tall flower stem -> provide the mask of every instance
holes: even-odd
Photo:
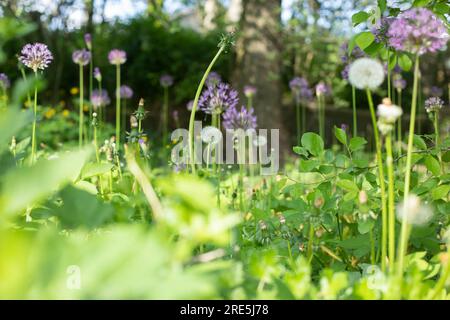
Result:
[[[378,169],[378,173],[380,185],[381,197],[382,224],[381,247],[381,263],[382,271],[385,271],[386,267],[387,247],[388,226],[386,198],[386,193],[382,155],[381,145],[375,112],[374,105],[371,92],[368,88],[366,92],[369,104],[374,134],[376,149]]]
[[[432,299],[437,299],[442,290],[444,289],[448,278],[450,277],[450,261],[447,261],[447,265],[443,264],[443,268],[444,268],[438,281],[434,289],[434,292],[431,298]],[[450,256],[450,246],[447,251],[447,255]]]
[[[35,162],[36,152],[36,131],[37,111],[37,84],[35,84],[34,93],[34,99],[33,112],[34,114],[32,128],[32,138],[31,155],[30,164],[32,164]],[[35,78],[37,82],[37,72],[35,72]]]
[[[168,127],[169,99],[169,90],[167,86],[164,87],[163,108],[163,138],[162,136],[163,141],[163,145],[164,147],[167,143]]]
[[[100,161],[98,145],[97,138],[97,125],[93,126],[93,143],[95,148],[96,156],[96,160],[98,164]]]
[[[399,158],[401,156],[402,138],[402,117],[400,116],[397,123],[397,135],[398,143],[397,141],[398,147],[398,154]],[[402,107],[402,90],[400,89],[398,89],[398,106],[401,107]]]
[[[302,121],[301,130],[301,134],[307,133],[305,132],[307,131],[306,124],[306,110],[305,103],[303,103],[301,107],[301,123]]]
[[[79,73],[80,81],[79,79],[80,84],[79,93],[79,146],[81,149],[83,142],[83,138],[84,122],[84,118],[83,101],[84,97],[83,86],[84,88],[83,79],[83,67],[80,63],[79,68]]]
[[[405,173],[404,195],[404,199],[408,198],[410,189],[411,175],[412,158],[413,144],[414,133],[416,117],[417,99],[418,91],[419,75],[420,69],[419,55],[416,55],[415,63],[414,76],[413,92],[411,108],[410,123],[408,138],[408,142],[407,151]],[[406,249],[409,235],[409,224],[407,220],[407,216],[405,213],[402,220],[401,235],[399,248],[398,253],[398,275],[401,277],[403,273],[404,257],[406,253]]]
[[[120,145],[121,125],[121,104],[120,85],[121,79],[120,66],[118,63],[116,66],[116,141],[117,151],[121,150],[120,149]]]
[[[388,98],[390,99],[392,98],[391,87],[391,75],[390,60],[391,54],[390,50],[388,50],[387,63],[387,75],[388,93]]]
[[[356,90],[355,86],[352,86],[352,99],[353,117],[353,137],[356,137],[357,135],[357,121],[356,104]]]
[[[93,67],[92,50],[91,53],[91,58],[89,64],[89,100],[90,102],[92,98],[93,84]],[[93,108],[91,103],[89,103],[89,123],[93,122],[92,121]],[[91,133],[90,129],[88,132],[89,134],[88,136],[90,137],[90,131]]]
[[[443,172],[442,154],[441,156],[440,147],[440,140],[439,117],[439,113],[440,112],[436,111],[434,113],[434,120],[433,118],[435,133],[435,149],[438,156],[439,161],[441,169]]]
[[[318,95],[317,99],[318,103],[318,115],[319,129],[319,133],[322,139],[324,140],[324,121],[323,114],[324,116],[323,107],[324,109],[322,95]]]
[[[194,101],[191,112],[189,124],[189,160],[191,168],[192,173],[196,172],[195,164],[194,141],[194,130],[195,114],[197,109],[198,103],[199,98],[208,75],[216,62],[224,50],[226,46],[222,44],[216,54],[206,70],[197,89]]]
[[[393,269],[395,258],[395,206],[394,183],[394,168],[393,163],[392,140],[392,133],[388,133],[386,137],[386,151],[387,155],[386,160],[388,175],[388,215],[389,219],[388,223],[389,227],[389,261],[390,271],[394,270]]]
[[[247,101],[247,110],[250,110],[253,106],[253,98],[250,94],[250,96],[248,96]]]

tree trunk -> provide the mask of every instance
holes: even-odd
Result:
[[[236,50],[236,66],[233,77],[235,85],[242,91],[245,85],[251,84],[257,87],[257,93],[253,100],[253,104],[258,120],[258,129],[280,129],[280,156],[282,160],[287,148],[287,134],[283,124],[282,113],[281,58],[281,46],[280,42],[281,30],[281,0],[242,0],[243,7],[239,31],[240,35],[237,41]]]

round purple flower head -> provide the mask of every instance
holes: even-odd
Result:
[[[21,51],[21,54],[18,60],[26,66],[30,68],[35,72],[39,70],[43,70],[48,67],[51,62],[53,58],[52,54],[46,45],[41,43],[36,43],[32,44],[28,44],[23,47]]]
[[[93,90],[92,93],[91,102],[95,110],[97,108],[109,105],[111,101],[110,100],[109,96],[106,90],[102,89],[104,90]]]
[[[249,97],[253,97],[257,92],[257,88],[255,86],[249,85],[245,85],[243,89],[244,95],[249,98]]]
[[[349,54],[348,50],[349,52],[348,42],[345,42],[341,47],[341,60],[344,65],[345,63],[345,66],[341,73],[341,75],[343,79],[348,81],[349,79],[349,74],[350,64],[354,61],[360,58],[366,57],[366,54],[357,46],[355,46],[350,54]]]
[[[256,129],[257,124],[256,123],[257,120],[254,114],[253,115],[254,111],[252,107],[249,111],[245,106],[242,106],[240,111],[237,110],[235,106],[233,106],[226,111],[223,115],[223,124],[224,128],[229,129],[241,129],[245,130],[252,129]]]
[[[431,95],[435,97],[442,97],[444,93],[442,88],[441,90],[441,88],[436,86],[432,86],[430,90]]]
[[[77,50],[73,52],[72,57],[73,62],[81,66],[85,66],[89,63],[91,59],[91,52],[85,49],[80,49],[82,50]]]
[[[3,73],[0,73],[0,88],[1,86],[4,90],[10,87],[10,81],[7,75]]]
[[[165,74],[160,77],[160,85],[163,87],[167,88],[173,85],[174,81],[173,77],[171,75]]]
[[[381,19],[377,21],[377,22],[372,29],[372,33],[375,37],[375,42],[379,43],[383,43],[389,44],[389,39],[388,32],[391,24],[394,20],[396,18],[390,17],[382,17]]]
[[[96,80],[100,82],[102,79],[102,77],[100,69],[97,66],[95,69],[94,67],[93,75]]]
[[[394,77],[393,81],[393,85],[395,89],[399,90],[403,90],[405,89],[407,84],[405,79],[404,79],[400,76],[398,77]]]
[[[316,85],[316,94],[317,96],[321,95],[325,96],[331,94],[331,88],[326,84],[322,81]]]
[[[449,37],[446,26],[444,24],[438,17],[429,10],[424,8],[413,8],[402,13],[395,19],[391,23],[388,31],[389,43],[395,49],[421,55],[430,52],[435,52],[445,46]]]
[[[227,109],[235,107],[239,103],[238,92],[233,89],[227,84],[223,83],[220,83],[216,86],[210,86],[205,89],[202,94],[199,100],[199,109],[208,114],[220,114],[227,110]]]
[[[108,57],[110,64],[116,65],[120,65],[125,63],[127,59],[127,56],[125,51],[117,49],[114,49],[109,52]]]
[[[131,99],[133,96],[133,91],[130,87],[126,85],[122,85],[120,88],[120,97],[123,99]]]
[[[295,77],[290,81],[289,86],[291,90],[294,94],[297,102],[299,102],[302,98],[305,100],[311,100],[313,96],[313,94],[309,86],[308,82],[305,78]]]
[[[84,40],[87,48],[90,50],[92,49],[92,37],[90,33],[86,33],[84,36]]]
[[[219,84],[222,80],[221,75],[216,72],[212,71],[214,72],[210,72],[206,80],[206,85],[209,86],[215,86]]]
[[[444,101],[438,97],[429,97],[425,102],[425,109],[427,113],[435,112],[439,112],[442,108],[444,105]]]

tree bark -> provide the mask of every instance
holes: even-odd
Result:
[[[287,134],[284,129],[282,117],[282,96],[281,73],[282,64],[281,57],[281,0],[242,0],[242,14],[240,24],[239,36],[236,46],[236,67],[233,75],[234,83],[242,92],[244,86],[250,84],[256,86],[258,91],[253,100],[253,104],[258,120],[258,128],[265,129],[280,129],[280,156],[283,160],[283,155],[287,150]]]

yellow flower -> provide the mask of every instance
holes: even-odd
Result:
[[[70,93],[73,95],[77,95],[79,92],[79,88],[77,87],[73,87],[70,89]]]
[[[70,111],[68,109],[64,109],[62,112],[63,117],[66,118],[70,115]]]
[[[85,112],[89,111],[89,106],[85,105],[83,105],[83,111]]]
[[[53,117],[56,113],[56,110],[53,108],[51,108],[47,110],[44,114],[45,118],[49,119]]]

